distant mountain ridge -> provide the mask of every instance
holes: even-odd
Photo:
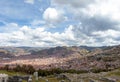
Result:
[[[63,55],[61,56],[69,55],[75,53],[77,53],[82,55],[86,55],[89,54],[87,55],[94,54],[95,52],[98,53],[103,51],[101,50],[105,51],[103,50],[108,50],[114,48],[112,47],[117,47],[115,46],[104,46],[98,47],[84,46],[73,46],[69,47],[63,46],[51,47],[53,48],[47,47],[30,47],[23,46],[19,47],[0,47],[0,50],[4,50],[6,52],[13,55],[14,57],[14,55],[17,56],[30,54],[28,55],[32,54],[30,55],[40,55],[47,56],[54,55],[52,56],[59,55]],[[88,52],[92,52],[90,53],[88,54]]]
[[[51,48],[47,49],[45,49],[38,51],[35,52],[35,51],[30,54],[35,55],[39,55],[48,56],[52,56],[65,57],[69,56],[74,54],[85,55],[88,53],[88,50],[81,48],[73,46],[71,47],[67,47],[63,46],[63,47],[58,46],[58,47]]]
[[[104,49],[110,46],[103,46],[99,47],[87,46],[80,46],[78,47],[86,49],[90,51],[91,51],[97,48],[102,49]]]

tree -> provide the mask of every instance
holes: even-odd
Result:
[[[3,69],[8,71],[9,69],[9,65],[5,65]]]

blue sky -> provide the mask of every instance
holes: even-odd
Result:
[[[0,46],[31,46],[35,47],[37,46],[42,47],[63,46],[77,46],[81,45],[94,46],[101,46],[116,45],[120,44],[120,5],[119,7],[120,1],[118,0],[72,0],[74,1],[68,0],[0,0]]]
[[[44,1],[38,1],[36,0],[33,4],[28,2],[28,3],[23,0],[15,0],[17,1],[13,0],[8,1],[10,0],[1,0],[0,3],[0,11],[1,9],[0,14],[0,19],[2,19],[2,21],[5,21],[9,23],[14,22],[15,22],[21,25],[25,25],[23,24],[29,25],[31,21],[35,19],[40,20],[42,19],[42,15],[44,10],[48,7],[49,7],[49,1],[46,0],[46,2]],[[40,10],[41,8],[41,12]]]

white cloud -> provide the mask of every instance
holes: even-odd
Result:
[[[1,26],[0,29],[0,31],[5,32],[11,32],[11,31],[19,29],[19,28],[18,24],[14,23],[5,23],[5,26]]]
[[[120,31],[118,30],[114,30],[110,29],[106,31],[101,31],[93,32],[92,34],[98,37],[105,38],[109,37],[112,38],[120,38],[119,34],[120,36]]]
[[[119,37],[120,33],[119,29],[118,31],[114,30],[100,31],[92,32],[92,35],[87,35],[81,31],[76,29],[76,26],[72,25],[71,25],[65,29],[62,33],[57,32],[53,33],[46,31],[47,30],[43,27],[38,27],[33,29],[33,28],[27,26],[23,26],[21,27],[17,25],[19,28],[19,29],[11,31],[12,32],[8,32],[0,33],[0,44],[1,42],[0,46],[6,46],[4,45],[9,46],[36,46],[45,47],[52,46],[50,47],[57,46],[70,46],[77,45],[75,46],[84,45],[93,46],[110,45],[114,45],[120,43],[119,41],[120,41]]]
[[[34,4],[34,0],[24,0],[25,3]]]
[[[65,0],[52,0],[52,5],[55,5],[55,7],[60,7],[64,5],[63,9],[65,8],[67,10],[66,13],[69,14],[74,18],[80,19],[80,21],[82,16],[86,16],[86,18],[97,16],[99,17],[99,16],[103,17],[102,16],[106,18],[109,18],[110,19],[118,22],[118,20],[120,24],[120,9],[119,11],[120,7],[120,1],[118,0],[71,0],[73,1]]]
[[[44,20],[49,24],[55,24],[65,21],[64,12],[62,10],[58,10],[54,8],[48,8],[44,11],[43,16]]]
[[[69,27],[65,29],[65,31],[61,33],[56,32],[54,33],[49,32],[44,29],[46,28],[40,27],[34,28],[34,29],[30,27],[26,26],[21,26],[23,27],[18,26],[19,28],[19,29],[11,31],[12,32],[8,32],[0,33],[0,44],[1,42],[0,46],[6,46],[4,45],[11,46],[39,46],[43,47],[47,46],[45,47],[52,46],[59,46],[61,45],[66,46],[70,45],[69,42],[69,40],[72,41],[76,40],[74,38],[74,36],[72,32],[72,26]],[[4,37],[1,37],[2,36]]]
[[[14,23],[9,23],[2,27],[2,25],[0,31],[3,30],[5,31],[2,33],[0,33],[0,45],[4,45],[23,46],[21,45],[28,46],[39,46],[43,47],[48,46],[59,46],[84,45],[94,46],[111,45],[119,44],[120,42],[120,9],[120,1],[118,0],[51,0],[52,2],[51,7],[49,7],[43,12],[43,10],[45,9],[40,9],[42,10],[40,11],[44,13],[42,14],[44,20],[40,19],[34,20],[30,23],[32,25],[28,26],[27,25],[23,26],[19,26],[18,24]],[[59,33],[59,31],[54,33],[47,30],[46,27],[56,27],[57,25],[61,25],[62,26],[61,24],[66,24],[64,25],[63,26],[68,26],[67,28],[63,27],[65,28],[63,32]],[[34,0],[25,0],[26,3],[34,4]],[[65,21],[67,18],[68,16],[69,21]],[[53,28],[51,28],[52,31]]]
[[[95,2],[95,0],[52,0],[52,5],[66,5],[76,8],[81,7],[85,7],[85,6],[90,4],[91,3]]]
[[[64,33],[62,34],[66,37],[66,41],[67,39],[70,40],[75,40],[74,35],[72,29],[74,28],[73,25],[71,25],[67,28],[66,28]],[[61,38],[62,38],[62,37],[61,36]]]
[[[33,20],[31,23],[32,26],[40,25],[45,24],[45,21],[41,20]]]
[[[93,16],[97,14],[98,15],[100,15],[112,18],[114,20],[120,21],[120,13],[119,15],[120,11],[119,12],[120,4],[119,6],[120,2],[119,0],[97,0],[97,2],[96,3],[89,6],[88,8],[84,9],[86,11],[86,15],[87,13],[92,16]]]
[[[120,35],[119,37],[120,33],[120,30],[116,30],[110,29],[105,31],[101,31],[93,32],[92,35],[94,36],[91,36],[95,39],[95,43],[99,43],[99,45],[107,45],[107,46],[110,45],[115,45],[120,44]],[[100,44],[100,43],[101,43],[102,44]]]

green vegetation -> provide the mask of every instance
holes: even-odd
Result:
[[[70,69],[66,70],[58,68],[51,69],[47,69],[41,70],[43,69],[36,70],[32,67],[34,66],[28,65],[16,65],[16,67],[12,68],[9,67],[9,65],[4,66],[6,67],[0,68],[2,70],[4,70],[12,72],[17,72],[29,74],[32,74],[36,71],[38,71],[38,75],[41,76],[47,76],[56,74],[67,73],[72,73],[73,74],[74,73],[79,74],[83,73],[87,73],[89,71],[83,70],[78,70]]]
[[[51,76],[42,77],[37,80],[39,81],[36,81],[34,75],[33,78],[33,82],[46,82],[45,79],[48,79],[49,81],[50,82],[58,82],[63,79],[58,79],[53,76],[54,75],[49,75]],[[9,75],[10,76],[20,75],[21,76],[28,75],[26,73],[16,72],[3,70],[0,70],[0,73],[4,73]],[[28,82],[24,80],[23,80],[23,82]],[[64,81],[67,82],[67,80]]]
[[[20,75],[28,75],[25,73],[20,72],[8,71],[4,70],[0,70],[0,73],[4,73],[10,75],[8,76]]]
[[[90,70],[91,72],[96,73],[105,72],[112,71],[109,69],[104,69],[94,68]]]
[[[77,71],[70,69],[72,70],[63,70],[56,68],[57,69],[45,70],[39,70],[41,69],[38,70],[39,74],[40,75],[41,75],[38,80],[39,81],[36,81],[34,75],[33,78],[33,82],[46,82],[46,79],[50,81],[48,82],[59,82],[61,80],[65,80],[65,82],[69,82],[67,80],[62,78],[63,79],[58,79],[53,75],[51,74],[57,73],[55,74],[59,74],[63,72],[64,73],[68,73],[68,77],[70,72],[71,75],[74,75],[74,72],[76,74],[77,72],[78,76],[80,72],[80,76],[81,75],[82,75],[85,77],[81,79],[86,82],[88,82],[90,79],[95,80],[100,80],[98,75],[96,73],[95,75],[93,74],[92,76],[88,74],[90,73],[86,73],[84,72],[88,72],[86,71]],[[118,76],[119,78],[120,74],[120,68],[114,70],[113,71],[105,72],[103,73],[105,74],[101,73],[100,73],[102,78],[105,77],[106,78],[112,76],[117,77]],[[10,69],[6,70],[0,70],[0,73],[4,73],[9,75],[10,76],[18,75],[23,76],[28,74],[29,73],[20,72],[16,72],[12,70],[8,70]],[[97,70],[99,69],[95,70],[97,69],[93,69],[94,71],[95,72],[99,74],[99,71],[101,71],[101,69]],[[25,80],[22,82],[27,82]],[[74,80],[76,77],[73,77]],[[82,73],[84,73],[85,73],[85,74],[81,74]],[[120,80],[116,81],[119,82],[119,81]],[[104,71],[103,69],[102,71]]]
[[[89,71],[83,70],[75,70],[73,69],[65,70],[58,68],[54,68],[56,69],[44,70],[39,69],[38,72],[39,76],[45,76],[57,74],[66,73],[79,74],[83,73],[87,73]]]
[[[56,74],[66,73],[77,74],[92,72],[94,73],[107,72],[112,70],[108,68],[110,67],[106,64],[106,68],[104,69],[96,68],[94,67],[93,69],[89,70],[80,70],[70,69],[66,70],[58,68],[51,69],[47,69],[41,70],[43,69],[36,70],[32,67],[34,66],[29,65],[25,65],[19,66],[21,65],[16,65],[16,67],[12,68],[9,67],[9,65],[6,65],[6,66],[0,69],[12,72],[19,72],[17,73],[21,72],[20,73],[32,74],[36,71],[38,71],[38,75],[40,76],[44,76],[42,77]]]
[[[108,73],[106,76],[114,76],[112,75],[120,76],[120,68],[116,70]]]
[[[12,72],[19,72],[29,74],[33,74],[35,71],[36,70],[32,67],[34,66],[28,65],[16,65],[16,67],[12,68],[8,66],[10,65],[5,65],[5,66],[0,68],[2,70],[4,70]]]

